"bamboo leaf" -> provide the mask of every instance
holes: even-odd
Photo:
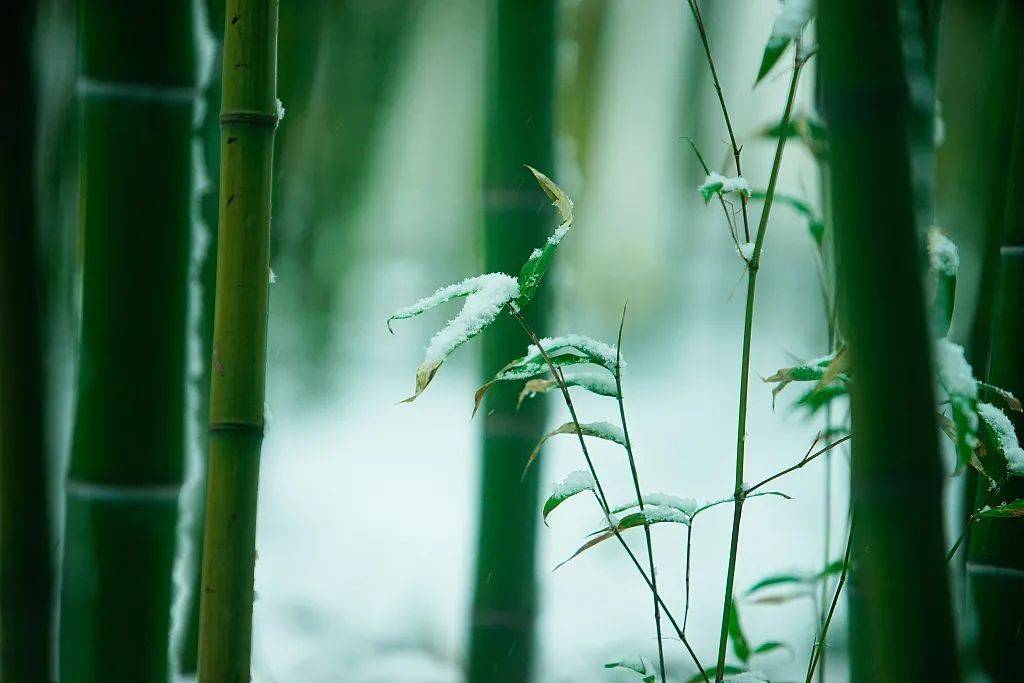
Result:
[[[752,656],[759,655],[763,655],[780,650],[784,650],[792,654],[793,650],[788,644],[777,641],[766,641],[757,646],[751,653]]]
[[[635,658],[625,658],[617,661],[606,663],[603,668],[610,669],[621,668],[629,670],[639,674],[642,678],[643,683],[654,683],[657,674],[656,670],[640,655]]]
[[[805,113],[793,114],[787,126],[782,127],[779,123],[774,123],[761,129],[759,133],[760,137],[775,139],[784,136],[788,139],[799,139],[815,157],[820,161],[827,157],[828,149],[828,136],[827,129],[822,121]]]
[[[581,387],[594,394],[609,397],[617,397],[617,388],[614,378],[602,372],[590,372],[583,370],[564,375],[566,387]],[[544,378],[528,380],[524,385],[519,395],[517,403],[517,409],[526,398],[531,398],[538,394],[544,394],[558,387],[558,381],[551,379]]]
[[[778,61],[791,42],[799,39],[804,28],[813,16],[814,4],[811,0],[783,0],[781,12],[774,22],[771,34],[764,52],[755,85],[761,81]]]
[[[390,331],[392,321],[415,317],[442,304],[457,298],[467,298],[460,312],[432,337],[427,347],[424,360],[417,370],[415,393],[403,402],[413,402],[430,383],[444,361],[454,350],[487,328],[497,317],[506,305],[519,295],[519,285],[517,279],[502,273],[492,273],[464,279],[462,282],[439,288],[435,293],[397,311],[387,321]]]
[[[838,355],[834,353],[794,366],[780,369],[770,376],[763,380],[767,383],[776,383],[772,390],[773,403],[777,396],[789,383],[813,381],[820,382],[826,376],[826,372]],[[833,379],[845,376],[836,374]]]
[[[544,174],[532,167],[527,166],[560,214],[562,221],[542,247],[535,249],[521,270],[519,277],[520,291],[516,300],[517,305],[522,308],[530,301],[547,270],[558,246],[573,224],[573,202],[564,191]]]
[[[980,388],[993,393],[1000,397],[1010,409],[1016,412],[1022,412],[1022,405],[1019,399],[1017,399],[1013,393],[1007,390],[994,385],[979,381],[978,384]]]
[[[982,426],[980,433],[986,451],[994,453],[998,456],[1000,466],[1010,475],[1024,476],[1024,450],[1021,449],[1013,424],[1002,410],[990,403],[979,403],[977,408]]]
[[[711,667],[704,670],[703,673],[699,672],[686,681],[686,683],[702,683],[706,677],[715,680],[718,673],[718,667]],[[747,673],[747,669],[733,665],[725,665],[723,668],[723,675],[737,675]]]
[[[589,423],[579,423],[579,433],[583,435],[598,438],[616,443],[625,447],[625,439],[621,428],[606,422],[593,422]],[[537,457],[544,443],[552,437],[561,434],[577,434],[577,422],[566,422],[542,437],[531,453],[525,466],[523,476]]]
[[[748,181],[743,176],[727,177],[711,170],[704,182],[697,188],[706,204],[717,194],[735,193],[745,197],[750,197],[750,189]]]
[[[544,505],[542,515],[545,522],[548,515],[564,501],[584,491],[593,491],[596,485],[593,475],[587,470],[578,470],[571,473],[556,484]]]
[[[775,204],[781,204],[789,207],[805,219],[809,233],[817,246],[821,246],[825,228],[824,220],[817,215],[811,206],[805,200],[790,194],[775,192],[773,200]],[[750,199],[764,200],[768,194],[763,190],[752,190]]]
[[[740,660],[746,664],[749,660],[751,653],[750,647],[741,625],[739,614],[738,606],[734,598],[730,606],[729,614],[728,634],[736,655]]]
[[[958,253],[955,244],[937,228],[931,227],[927,235],[927,250],[929,258],[929,266],[927,286],[933,327],[936,337],[944,337],[948,332],[953,317],[959,260]]]
[[[978,384],[965,357],[963,348],[944,338],[937,341],[936,348],[939,381],[949,398],[953,422],[956,430],[956,448],[958,459],[961,465],[967,464],[979,444],[978,433],[980,422],[977,410],[978,406]]]
[[[1024,516],[1024,499],[1019,499],[1009,503],[992,508],[983,509],[978,516],[980,518],[1012,518]]]

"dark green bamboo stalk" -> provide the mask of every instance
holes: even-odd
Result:
[[[229,0],[226,5],[223,50],[220,200],[216,301],[213,340],[210,425],[210,455],[202,583],[199,652],[199,682],[249,681],[251,657],[257,491],[260,453],[263,436],[269,272],[270,203],[274,138],[278,120],[276,93],[278,1],[274,0]]]
[[[37,6],[36,0],[19,0],[9,5],[0,46],[0,59],[6,66],[0,93],[7,105],[0,116],[0,679],[8,683],[36,683],[52,679],[53,578],[50,496],[47,472],[49,441],[47,437],[47,380],[43,362],[46,296],[39,258],[37,237],[35,132],[36,128],[36,105],[31,49]]]
[[[216,281],[217,227],[219,208],[220,132],[220,111],[222,59],[221,28],[224,24],[224,0],[206,0],[207,18],[214,40],[211,70],[205,94],[206,104],[205,115],[198,132],[203,161],[210,184],[203,196],[199,197],[199,216],[207,233],[208,242],[197,271],[192,273],[200,289],[200,300],[191,302],[200,308],[191,314],[197,318],[197,329],[193,331],[199,338],[201,366],[193,380],[198,399],[192,416],[199,428],[193,436],[196,442],[189,445],[198,451],[201,460],[193,505],[191,521],[186,533],[190,541],[187,594],[183,613],[185,621],[177,655],[178,669],[181,673],[191,674],[197,671],[200,615],[200,589],[202,569],[202,552],[204,543],[206,488],[209,449],[208,428],[214,310]]]
[[[167,681],[172,562],[175,554],[177,506],[183,466],[186,301],[192,166],[190,150],[196,74],[192,0],[153,4],[122,0],[79,0],[79,18],[82,169],[83,309],[74,436],[68,474],[63,579],[61,599],[60,678],[64,683],[83,681]]]
[[[479,528],[469,652],[468,682],[475,683],[516,683],[530,680],[533,665],[535,615],[537,606],[535,553],[538,504],[539,468],[531,468],[521,482],[527,457],[544,432],[546,413],[544,401],[530,401],[516,411],[516,389],[510,387],[495,387],[487,397],[482,438]],[[497,0],[490,17],[484,164],[484,270],[516,274],[533,249],[543,243],[551,228],[551,214],[537,210],[548,202],[529,180],[524,163],[550,172],[553,165],[555,22],[554,0]],[[487,379],[523,350],[518,324],[507,318],[498,320],[484,336],[482,373]],[[533,329],[545,330],[550,302],[541,290],[524,314]]]
[[[980,519],[971,528],[967,567],[968,580],[978,625],[978,653],[981,666],[992,681],[1024,681],[1024,662],[1019,655],[1024,642],[1024,533],[1017,519]],[[1024,358],[1020,351],[1020,340],[1024,330],[1024,215],[1024,202],[1019,195],[1024,184],[1024,69],[1017,90],[1016,124],[1014,128],[1011,161],[1006,190],[1006,207],[1003,243],[1000,252],[1000,267],[990,372],[990,381],[1019,395],[1024,394]],[[980,481],[974,506],[997,505],[1024,497],[1024,482],[1012,477],[994,497],[984,481]],[[1011,413],[1015,428],[1020,433],[1024,423],[1019,414]]]
[[[864,612],[853,611],[852,618],[866,617],[870,628],[858,623],[851,627],[865,634],[872,661],[858,665],[879,681],[958,680],[956,651],[945,563],[941,508],[942,481],[935,421],[929,330],[923,301],[922,252],[915,223],[908,141],[910,111],[901,54],[897,4],[880,0],[821,0],[818,22],[825,113],[830,133],[832,203],[845,335],[857,381],[852,394],[852,418],[856,428],[852,464],[852,500],[858,528],[852,551],[863,589]],[[863,36],[871,34],[871,49],[864,49]]]

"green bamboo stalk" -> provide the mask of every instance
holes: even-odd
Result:
[[[186,301],[192,166],[190,147],[196,75],[192,0],[154,4],[120,0],[79,0],[79,18],[82,179],[81,225],[83,244],[82,322],[74,435],[68,472],[60,637],[60,679],[66,683],[93,681],[166,681],[169,675],[168,644],[178,496],[183,470]]]
[[[915,223],[908,141],[910,111],[901,55],[897,4],[880,0],[850,3],[843,0],[821,0],[818,21],[824,92],[824,109],[830,132],[833,215],[845,335],[857,381],[852,394],[852,418],[857,432],[852,461],[852,500],[858,528],[852,555],[862,583],[865,623],[850,626],[866,635],[866,649],[873,660],[859,664],[862,671],[874,670],[876,680],[957,680],[956,649],[945,564],[941,508],[942,483],[935,420],[929,331],[924,307],[920,244]],[[862,38],[870,32],[870,49],[866,49]]]
[[[185,621],[177,655],[178,671],[184,674],[195,674],[198,666],[198,645],[200,618],[200,592],[205,524],[205,510],[209,444],[207,423],[210,410],[211,355],[213,342],[213,326],[216,283],[217,225],[219,211],[220,115],[222,52],[220,29],[224,24],[224,0],[205,0],[208,25],[214,31],[212,63],[205,95],[206,103],[205,114],[198,133],[202,152],[202,158],[210,184],[205,194],[199,198],[199,215],[208,234],[208,243],[197,272],[200,295],[199,310],[195,312],[200,349],[200,367],[193,381],[198,398],[192,418],[199,427],[190,446],[199,453],[200,461],[197,474],[196,495],[192,501],[191,520],[186,531],[190,549],[186,556],[190,563],[186,570],[188,579],[183,612]]]
[[[20,0],[9,5],[0,42],[0,58],[6,67],[0,94],[7,105],[0,116],[0,220],[0,679],[8,683],[33,683],[52,680],[53,578],[50,496],[48,480],[47,381],[43,357],[46,296],[37,240],[35,129],[37,108],[31,54],[32,35],[38,9],[35,0]]]
[[[475,683],[508,683],[529,681],[532,674],[537,603],[536,578],[536,534],[539,504],[539,467],[530,468],[520,484],[528,454],[544,433],[546,409],[543,401],[529,401],[517,412],[515,387],[496,387],[488,394],[482,436],[479,528],[469,650],[468,682]],[[536,246],[543,243],[552,226],[550,214],[538,210],[547,199],[529,182],[523,163],[549,171],[553,165],[555,29],[555,2],[551,0],[497,0],[490,19],[484,162],[484,271],[516,273]],[[485,380],[523,351],[516,321],[500,318],[484,336],[482,373]],[[542,289],[523,314],[531,329],[546,329],[550,300]]]
[[[278,1],[274,0],[228,0],[226,5],[223,50],[220,201],[217,276],[210,408],[210,454],[202,583],[198,681],[209,683],[250,680],[257,491],[260,451],[263,438],[269,272],[270,206],[274,137],[279,118],[276,98]]]
[[[1019,524],[1007,524],[1018,520],[978,519],[971,528],[967,568],[968,583],[978,625],[978,657],[984,672],[994,681],[1024,681],[1024,662],[1016,655],[1024,645],[1024,615],[1019,607],[1024,604],[1024,535]],[[1007,180],[1003,245],[1000,250],[1000,264],[990,374],[990,381],[1019,395],[1024,393],[1024,357],[1020,354],[1019,341],[1024,330],[1024,220],[1021,214],[1024,204],[1019,194],[1024,186],[1024,70],[1022,68],[1017,88],[1016,123],[1014,127],[1010,168]],[[979,481],[974,506],[997,505],[1024,497],[1024,483],[1012,477],[995,496],[983,480]],[[1024,422],[1018,413],[1010,416],[1018,433],[1024,426]]]

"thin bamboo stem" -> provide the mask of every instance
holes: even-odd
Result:
[[[748,280],[745,311],[740,383],[734,489],[735,504],[734,508],[720,632],[716,679],[717,683],[721,683],[725,674],[725,663],[729,621],[733,595],[743,504],[746,495],[743,484],[746,434],[747,401],[756,281],[764,239],[776,189],[782,159],[787,139],[786,135],[779,135],[761,216],[756,235],[753,255],[748,263]],[[790,82],[785,109],[780,124],[780,131],[787,128],[792,115],[799,78],[805,61],[798,52]]]
[[[624,305],[617,337],[615,370],[616,396],[624,438],[624,442],[635,492],[641,514],[645,508],[641,488],[626,417],[622,385],[621,358],[622,338],[626,309]],[[653,612],[656,629],[659,663],[659,667],[662,683],[666,682],[667,675],[665,666],[664,651],[659,605],[658,600],[653,598]],[[650,528],[650,524],[644,523],[644,530],[648,561],[653,593],[657,594],[657,577]],[[684,625],[686,620],[684,615]]]
[[[217,281],[213,345],[210,424],[210,458],[202,584],[198,680],[203,683],[250,680],[257,491],[260,453],[263,438],[269,272],[270,204],[274,136],[278,122],[276,96],[278,3],[274,0],[228,0],[225,14],[221,119],[221,167]]]
[[[824,666],[824,654],[827,643],[827,633],[838,604],[839,598],[845,584],[850,564],[854,526],[852,520],[848,537],[846,550],[844,555],[843,566],[832,600],[822,623],[820,634],[813,648],[804,683],[810,683],[813,677],[815,669],[820,661]]]

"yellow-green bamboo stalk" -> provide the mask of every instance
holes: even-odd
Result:
[[[47,478],[46,374],[44,368],[43,328],[46,297],[37,250],[37,213],[35,209],[35,90],[32,77],[31,41],[37,8],[35,0],[19,0],[9,4],[0,49],[6,74],[0,83],[1,100],[10,104],[0,114],[0,231],[0,679],[8,683],[34,683],[51,680],[52,659],[53,573],[49,488]]]
[[[186,313],[192,168],[191,145],[196,80],[193,0],[141,3],[131,0],[80,0],[78,6],[82,164],[81,225],[83,259],[82,322],[74,435],[68,475],[60,633],[60,680],[66,683],[166,681],[169,674],[168,647],[178,499],[184,460]]]
[[[199,681],[209,683],[248,681],[251,657],[257,491],[260,451],[263,437],[269,271],[271,172],[279,106],[276,96],[278,0],[229,0],[226,5],[223,48],[221,161],[217,280],[212,362],[210,429],[210,452],[200,618]]]

